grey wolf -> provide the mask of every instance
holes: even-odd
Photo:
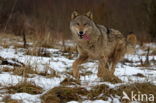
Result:
[[[101,25],[95,23],[93,19],[93,14],[90,12],[87,13],[83,15],[80,15],[78,12],[74,11],[71,16],[70,26],[71,32],[72,32],[74,41],[76,42],[79,55],[78,59],[76,59],[72,66],[72,68],[73,76],[79,79],[80,75],[78,65],[87,62],[88,59],[92,59],[97,60],[99,61],[98,72],[97,76],[104,79],[105,80],[111,80],[116,78],[114,74],[115,69],[116,65],[123,57],[128,50],[129,46],[135,46],[136,40],[136,36],[133,34],[128,35],[127,38],[124,37],[122,33],[117,30],[110,28],[106,28],[105,26]]]

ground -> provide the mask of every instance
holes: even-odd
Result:
[[[124,60],[119,63],[118,64],[115,71],[115,75],[122,80],[122,83],[114,83],[102,81],[96,76],[97,72],[98,65],[98,61],[88,60],[90,61],[80,66],[81,70],[80,71],[81,74],[80,81],[76,81],[71,74],[71,68],[72,64],[78,55],[75,51],[72,52],[67,50],[59,49],[52,47],[47,48],[43,47],[39,47],[33,46],[33,42],[29,41],[28,44],[28,48],[22,48],[23,43],[21,37],[17,37],[20,39],[14,39],[8,36],[4,36],[0,38],[0,98],[0,102],[13,103],[67,103],[65,102],[72,103],[119,103],[123,102],[123,98],[125,92],[130,98],[130,92],[133,91],[137,93],[147,93],[152,94],[156,97],[154,90],[156,90],[156,43],[146,43],[141,46],[138,44],[136,48],[136,53],[130,54],[125,55]],[[75,45],[72,41],[66,41],[66,47]],[[151,49],[148,51],[149,47]]]

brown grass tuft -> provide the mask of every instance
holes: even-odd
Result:
[[[107,100],[107,97],[111,95],[112,93],[113,95],[114,90],[109,88],[107,85],[103,84],[101,85],[100,85],[93,87],[91,91],[90,91],[88,95],[88,99],[94,100],[98,99]],[[101,95],[104,94],[103,96],[98,96]]]
[[[16,100],[12,99],[11,98],[8,94],[7,96],[3,97],[2,101],[5,103],[21,103],[21,101],[20,100]]]
[[[156,97],[155,91],[156,91],[156,86],[150,83],[133,83],[135,84],[126,85],[118,87],[117,91],[116,89],[116,94],[120,95],[118,96],[123,96],[122,92],[124,92],[122,91],[126,92],[129,97],[131,97],[131,93],[132,91],[137,94],[138,94],[139,91],[141,94],[151,94],[155,95],[153,96]],[[156,102],[156,98],[153,99],[155,99],[154,102],[155,100]]]
[[[151,55],[155,56],[156,54],[156,48],[154,49],[153,49],[150,55]]]
[[[23,92],[31,94],[41,94],[43,90],[42,88],[38,86],[34,83],[29,81],[23,80],[25,81],[22,81],[14,86],[4,87],[6,88],[3,88],[8,90],[8,93],[22,93]]]
[[[66,78],[59,84],[64,85],[80,85],[80,81],[72,79],[73,78]]]
[[[52,68],[48,65],[46,65],[46,69],[45,67],[44,71],[40,72],[38,72],[38,75],[40,75],[44,76],[48,78],[55,77],[59,77],[58,73]]]
[[[119,86],[115,88],[108,88],[110,87],[104,84],[98,85],[94,87],[89,91],[83,88],[79,87],[73,87],[75,88],[69,87],[64,87],[62,86],[56,87],[50,90],[45,94],[41,97],[42,101],[42,103],[65,103],[69,101],[73,101],[73,100],[81,102],[81,101],[85,99],[90,100],[96,100],[100,99],[103,100],[107,100],[109,96],[110,97],[116,97],[116,95],[120,96],[121,98],[123,95],[123,91],[127,93],[129,97],[131,96],[131,92],[134,91],[134,93],[138,93],[139,92],[143,94],[152,94],[156,96],[155,92],[156,90],[156,86],[149,83],[133,83],[135,84],[125,85]],[[61,84],[65,86],[70,85],[74,85],[67,79],[65,79]],[[70,80],[74,82],[76,81]],[[82,96],[84,97],[86,98],[82,98]]]
[[[17,75],[25,77],[29,77],[29,74],[35,74],[39,73],[30,66],[24,66],[20,67],[13,67],[15,68],[10,71],[15,75]]]
[[[76,100],[76,101],[80,101],[82,100],[81,96],[87,95],[88,91],[86,89],[78,87],[74,88],[67,87],[63,87],[59,86],[61,87],[56,87],[50,90],[45,94],[41,97],[42,101],[42,103],[65,103],[69,101]]]
[[[93,87],[91,91],[89,92],[88,97],[89,99],[96,100],[98,99],[107,100],[107,97],[113,96],[117,95],[122,97],[123,95],[123,91],[127,93],[127,94],[131,99],[131,93],[132,91],[137,94],[138,94],[139,91],[142,94],[153,94],[155,98],[156,94],[155,95],[156,87],[156,86],[152,84],[148,83],[132,83],[134,84],[127,85],[123,85],[118,87],[114,89],[109,88],[108,86],[103,84],[98,86]],[[101,95],[103,96],[98,96]],[[155,100],[156,102],[156,97]]]
[[[6,72],[10,72],[14,74],[15,75],[17,75],[25,77],[31,77],[30,73],[31,74],[35,74],[43,76],[47,77],[45,78],[59,77],[58,73],[53,69],[47,65],[45,69],[43,70],[45,71],[37,71],[37,69],[30,67],[32,66],[26,65],[24,66],[11,68],[7,67],[2,68],[1,71]]]

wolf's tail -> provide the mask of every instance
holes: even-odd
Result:
[[[135,49],[137,42],[137,38],[135,34],[134,33],[130,33],[127,37],[127,41],[126,39],[127,43],[127,52],[128,54],[132,54],[135,53]]]

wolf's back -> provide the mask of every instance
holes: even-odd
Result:
[[[123,43],[121,44],[123,44],[127,47],[122,49],[127,49],[126,52],[127,54],[131,54],[135,53],[135,49],[137,42],[137,38],[135,34],[133,33],[129,34],[125,39],[125,37],[120,31],[113,29],[108,29],[107,32],[108,42],[110,43],[114,43],[112,42],[119,41]]]
[[[125,40],[124,36],[123,35],[120,31],[113,29],[107,29],[108,42],[111,42],[121,40]]]

